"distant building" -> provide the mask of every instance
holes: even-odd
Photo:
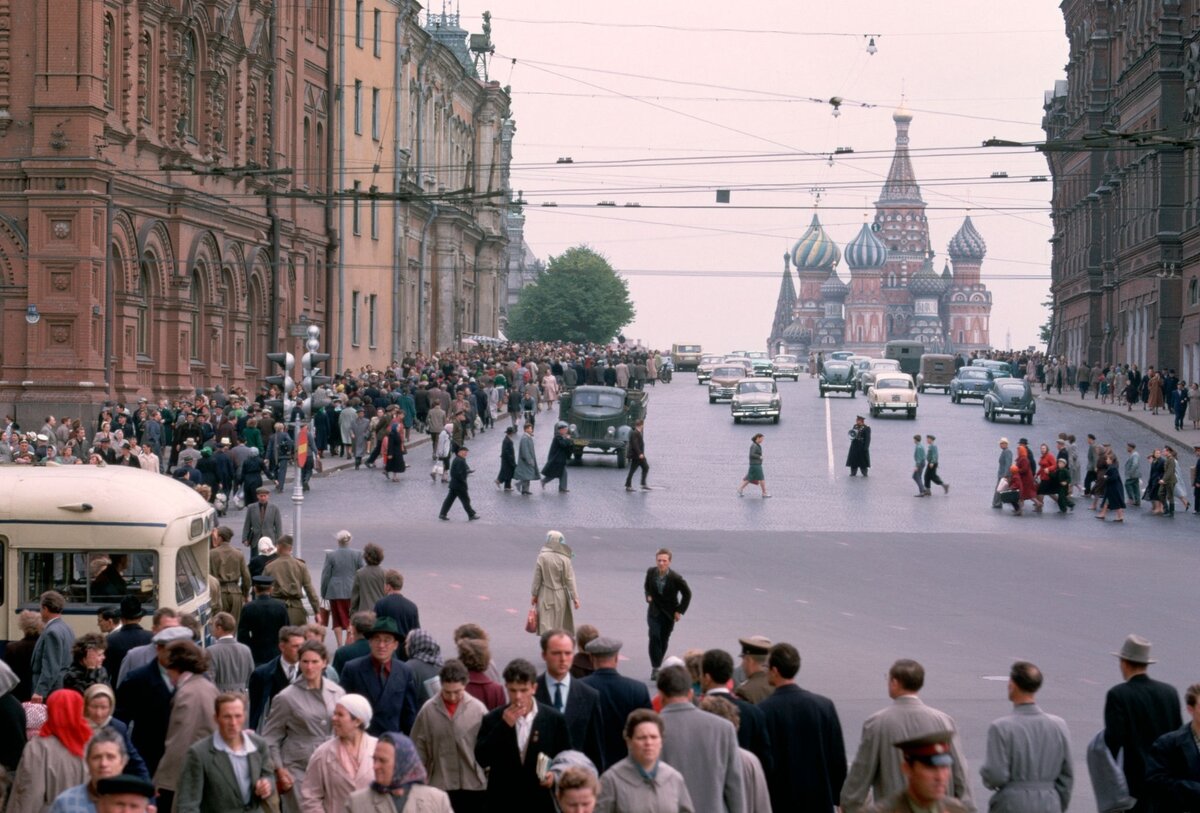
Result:
[[[1117,363],[1173,369],[1188,383],[1200,377],[1200,151],[1194,148],[1200,131],[1200,6],[1193,0],[1156,3],[1097,3],[1069,0],[1061,4],[1070,47],[1066,78],[1045,93],[1043,126],[1048,144],[1045,152],[1053,179],[1051,260],[1052,332],[1048,351],[1072,362]]]
[[[921,340],[929,351],[964,353],[990,348],[991,294],[981,282],[980,268],[987,249],[969,215],[948,244],[949,261],[940,276],[934,269],[925,205],[910,161],[908,129],[913,115],[902,106],[892,114],[897,132],[893,162],[876,204],[873,223],[864,225],[842,252],[824,230],[817,215],[784,259],[783,277],[768,345],[770,353],[798,353],[844,349],[868,355],[881,355],[887,340]],[[843,258],[849,270],[849,284],[839,276],[837,268]],[[792,278],[792,265],[799,283],[798,290]]]

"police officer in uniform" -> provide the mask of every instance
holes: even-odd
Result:
[[[947,795],[954,761],[951,752],[951,741],[954,736],[954,731],[938,731],[894,744],[903,752],[902,771],[906,780],[906,788],[870,808],[868,813],[965,813],[969,809],[951,796]]]
[[[871,428],[865,424],[864,416],[858,415],[855,424],[849,431],[850,445],[845,466],[850,467],[850,476],[855,477],[859,469],[866,478],[871,464],[869,451],[871,436]]]
[[[243,604],[248,599],[252,586],[250,573],[245,558],[241,552],[232,548],[230,544],[233,534],[232,529],[222,526],[213,531],[214,548],[210,553],[210,574],[217,579],[220,585],[219,605],[217,611],[229,612],[237,622],[240,617]]]
[[[761,634],[738,639],[741,649],[741,670],[747,677],[737,685],[735,694],[742,699],[755,704],[769,696],[774,691],[768,680],[767,658],[772,642]]]
[[[293,542],[291,535],[284,534],[277,541],[279,556],[264,569],[264,574],[273,577],[274,583],[272,595],[286,604],[290,624],[300,626],[306,625],[308,616],[302,604],[303,595],[307,595],[311,606],[314,610],[320,606],[319,599],[314,587],[306,563],[292,556]]]
[[[289,624],[289,616],[288,609],[284,602],[270,596],[275,579],[267,575],[253,576],[255,598],[244,606],[238,625],[237,640],[250,648],[256,667],[262,665],[278,655],[278,637],[280,629]]]

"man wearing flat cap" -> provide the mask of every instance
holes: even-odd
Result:
[[[761,634],[738,639],[741,649],[741,669],[746,677],[736,688],[735,694],[743,700],[757,704],[770,695],[774,689],[769,683],[767,667],[767,658],[772,642]]]
[[[256,503],[247,506],[242,538],[244,545],[249,546],[264,536],[276,541],[283,535],[283,527],[282,518],[279,508],[269,502],[270,494],[270,487],[260,486],[256,490]]]
[[[1104,740],[1114,758],[1123,751],[1123,767],[1129,794],[1138,800],[1133,813],[1148,813],[1169,808],[1158,807],[1150,796],[1146,780],[1146,756],[1154,741],[1163,734],[1181,727],[1182,721],[1178,692],[1172,685],[1149,678],[1147,667],[1157,661],[1150,657],[1151,643],[1140,636],[1130,634],[1119,651],[1111,654],[1117,657],[1124,682],[1113,687],[1107,693],[1104,712]]]
[[[95,810],[99,813],[146,813],[155,795],[155,789],[151,782],[133,775],[122,774],[114,777],[99,779],[96,783],[96,791]]]
[[[588,643],[586,649],[592,657],[594,671],[579,682],[598,691],[601,723],[601,752],[603,764],[596,767],[601,772],[629,755],[623,735],[623,727],[629,713],[637,709],[652,709],[649,693],[645,684],[617,673],[617,668],[622,641],[601,635]]]
[[[952,731],[937,731],[894,744],[903,754],[902,770],[906,781],[906,787],[870,809],[870,813],[965,813],[968,809],[960,802],[946,795],[954,762],[950,742],[953,736]]]

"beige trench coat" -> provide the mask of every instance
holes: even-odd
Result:
[[[481,701],[466,694],[456,708],[454,717],[450,718],[439,693],[426,702],[418,713],[410,735],[428,775],[428,784],[443,790],[483,791],[486,787],[485,773],[475,760],[475,746],[480,726],[487,709]]]
[[[535,599],[538,612],[538,635],[554,629],[564,629],[574,635],[573,602],[578,601],[578,594],[570,549],[566,544],[555,541],[543,545],[535,564],[532,586],[532,595]]]
[[[24,750],[14,778],[13,786],[7,809],[8,813],[44,813],[49,810],[55,798],[64,790],[82,784],[88,780],[87,768],[83,758],[72,755],[56,737],[35,737],[29,741]]]

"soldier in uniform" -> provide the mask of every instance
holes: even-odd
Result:
[[[219,603],[216,610],[230,613],[236,622],[240,617],[243,604],[248,598],[252,587],[251,576],[245,558],[241,552],[232,548],[230,544],[233,534],[233,530],[225,525],[214,529],[212,538],[214,546],[210,554],[210,573],[220,584]]]
[[[768,678],[767,658],[772,642],[764,636],[756,635],[738,639],[741,646],[741,668],[746,677],[736,688],[736,695],[742,699],[756,704],[770,695],[773,691]]]
[[[307,621],[308,616],[302,604],[302,598],[306,594],[314,611],[321,605],[307,567],[303,560],[292,557],[293,541],[291,536],[285,534],[277,540],[278,557],[264,568],[264,574],[273,577],[274,583],[272,595],[286,604],[290,625],[303,626]]]
[[[238,626],[237,641],[248,646],[251,650],[255,666],[260,666],[278,655],[278,637],[280,629],[289,624],[288,608],[284,603],[270,595],[275,580],[269,575],[260,575],[252,578],[256,597],[244,607]]]
[[[846,462],[846,466],[850,468],[850,476],[854,477],[860,469],[864,477],[869,476],[869,469],[871,464],[869,451],[870,447],[871,433],[870,427],[866,425],[864,416],[858,415],[855,424],[849,431],[850,445]]]
[[[963,803],[947,795],[954,760],[951,754],[951,742],[955,732],[945,729],[894,744],[903,752],[902,770],[907,787],[869,809],[870,813],[965,813],[968,809]]]

